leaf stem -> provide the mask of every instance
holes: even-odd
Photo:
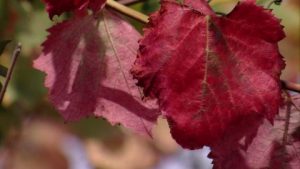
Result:
[[[19,42],[18,44],[14,50],[13,52],[11,64],[8,70],[6,78],[4,84],[3,88],[1,89],[0,96],[0,104],[2,103],[4,96],[5,93],[9,82],[11,78],[12,74],[13,71],[18,57],[20,55],[21,49],[21,45]]]
[[[300,84],[295,83],[283,80],[281,80],[282,86],[284,88],[288,90],[300,93]]]
[[[128,7],[117,2],[113,0],[107,0],[107,6],[108,6],[113,9],[123,14],[139,21],[143,23],[148,23],[148,16],[141,13]]]

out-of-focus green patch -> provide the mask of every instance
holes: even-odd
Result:
[[[115,136],[122,135],[122,132],[118,126],[113,126],[104,119],[102,118],[98,118],[91,117],[87,118],[84,118],[77,122],[73,122],[67,123],[68,126],[72,128],[73,131],[81,136],[81,137],[86,138],[94,138],[103,140],[108,139]]]
[[[10,109],[7,109],[3,107],[0,105],[0,145],[2,144],[6,137],[9,131],[13,128],[19,127],[20,121],[20,116]]]
[[[265,6],[272,1],[274,0],[257,0],[256,2],[258,5]]]
[[[45,6],[43,2],[40,0],[30,0],[31,4],[32,5],[34,10],[45,10]]]
[[[1,37],[2,33],[6,26],[8,18],[8,14],[7,1],[5,0],[0,0],[0,35]]]
[[[47,91],[43,84],[44,76],[44,74],[36,70],[32,67],[32,62],[29,58],[20,57],[15,68],[14,73],[14,77],[11,84],[13,88],[14,92],[14,96],[13,100],[22,100],[22,102],[30,107],[34,106],[40,100],[42,100],[44,96],[46,96]]]
[[[0,65],[0,76],[5,77],[6,77],[8,69],[4,66],[2,65]],[[1,90],[1,86],[0,88]]]
[[[233,9],[239,1],[240,0],[212,0],[210,3],[211,8],[217,13],[221,13],[226,14],[233,10]]]
[[[1,56],[6,46],[10,41],[11,43],[11,40],[0,40],[0,54]]]
[[[143,3],[141,10],[142,12],[148,15],[159,9],[160,3],[159,5],[159,0],[147,0],[149,1],[145,1],[145,3]]]
[[[46,39],[47,35],[48,34],[46,30],[53,24],[51,20],[48,17],[47,13],[43,11],[33,11],[29,13],[27,13],[27,17],[25,17],[29,20],[23,20],[19,25],[25,24],[27,26],[20,30],[17,38],[23,45],[22,53],[29,56],[33,49],[38,49],[43,41]]]

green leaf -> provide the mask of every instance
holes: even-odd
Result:
[[[6,46],[10,41],[11,43],[11,40],[0,40],[0,56],[2,54]]]

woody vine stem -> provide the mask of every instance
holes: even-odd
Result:
[[[9,82],[11,78],[16,62],[18,57],[19,57],[21,50],[21,45],[22,44],[18,43],[14,51],[13,52],[11,64],[9,68],[8,69],[8,70],[5,81],[4,80],[4,84],[0,92],[0,104],[2,103],[4,96],[5,93]]]
[[[146,15],[132,9],[122,4],[130,4],[135,3],[140,1],[136,0],[121,0],[118,2],[117,2],[113,0],[107,0],[107,1],[106,5],[114,10],[134,19],[135,19],[145,24],[149,22],[148,18],[150,18]],[[283,80],[281,80],[282,86],[285,89],[296,92],[300,93],[300,84],[295,83]],[[279,0],[275,0],[271,2],[274,3],[275,3]]]

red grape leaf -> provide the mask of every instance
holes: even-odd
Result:
[[[206,15],[215,15],[213,11],[210,7],[207,2],[207,0],[184,0],[184,4],[185,4],[201,12]]]
[[[271,120],[278,111],[281,100],[279,75],[284,67],[284,63],[278,49],[277,42],[285,37],[280,22],[269,11],[257,6],[251,1],[239,3],[232,12],[225,16],[219,17],[212,15],[203,15],[203,12],[191,8],[187,6],[168,1],[162,1],[161,9],[151,17],[143,39],[140,42],[140,46],[137,58],[131,72],[138,81],[138,85],[143,87],[145,95],[158,97],[161,108],[170,125],[172,135],[179,144],[185,148],[195,149],[207,145],[211,145],[224,135],[227,130],[239,119],[247,118],[255,120],[251,117],[263,116]]]
[[[140,37],[139,33],[129,24],[111,12],[104,10],[97,21],[93,16],[75,17],[70,20],[58,24],[49,29],[50,34],[43,45],[43,51],[39,58],[34,61],[34,67],[48,74],[44,85],[49,88],[49,96],[50,100],[61,113],[66,120],[76,120],[84,116],[94,115],[95,116],[104,117],[113,124],[119,123],[138,132],[150,134],[150,129],[155,122],[159,112],[155,107],[155,103],[145,103],[141,101],[141,94],[132,77],[129,72],[129,70],[134,61],[138,45],[137,41]]]
[[[268,121],[261,118],[256,121],[252,121],[252,125],[248,120],[245,119],[246,123],[240,122],[239,126],[235,126],[243,130],[235,130],[234,138],[232,133],[227,133],[232,137],[225,137],[217,144],[213,145],[211,155],[214,159],[214,169],[291,169],[298,169],[300,166],[300,110],[293,106],[288,117],[287,114],[288,107],[280,109],[279,115],[275,117],[274,126]],[[293,100],[299,108],[300,104],[300,97],[296,98]],[[245,135],[247,137],[239,137]]]
[[[81,11],[86,9],[87,8],[91,9],[93,12],[97,13],[104,5],[106,1],[107,0],[43,0],[46,4],[46,9],[51,19],[55,15],[60,15],[65,12]]]

